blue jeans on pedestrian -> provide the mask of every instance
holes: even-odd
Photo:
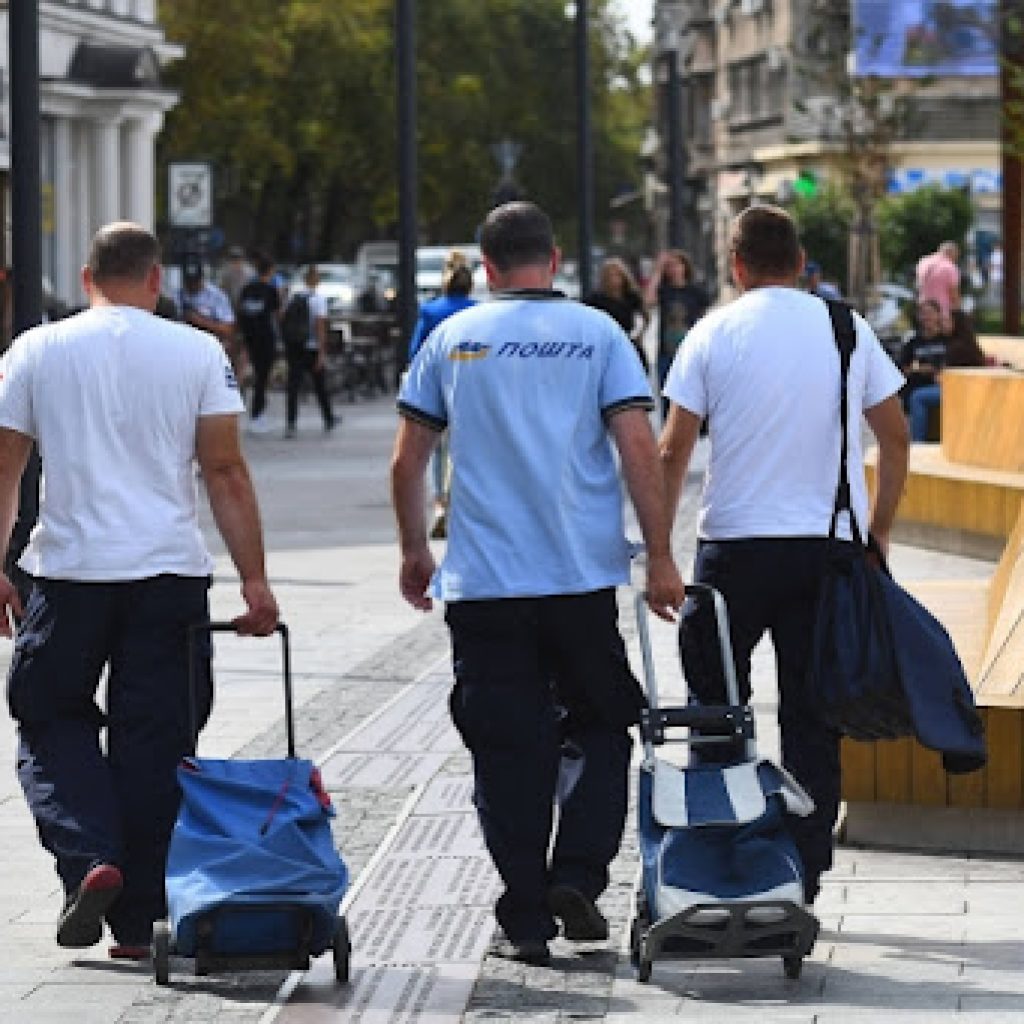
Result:
[[[937,383],[917,387],[910,393],[908,401],[910,422],[911,438],[913,442],[927,442],[929,420],[931,409],[939,407],[941,399],[941,386]]]
[[[731,640],[742,701],[750,700],[751,653],[767,631],[775,651],[779,697],[779,717],[783,764],[815,801],[815,811],[807,818],[788,816],[787,823],[801,856],[806,896],[812,901],[818,890],[820,875],[832,865],[832,836],[840,799],[840,735],[818,717],[815,695],[807,691],[807,676],[819,589],[829,542],[826,538],[800,537],[792,538],[759,538],[700,542],[694,568],[694,581],[712,586],[721,592],[728,606]],[[725,703],[724,680],[716,628],[709,604],[688,599],[684,606],[680,636],[681,655],[691,696],[702,703]],[[708,755],[714,748],[705,745],[701,751]]]
[[[571,885],[593,900],[608,886],[608,867],[618,851],[626,818],[631,740],[627,729],[637,722],[645,699],[630,669],[618,626],[615,593],[610,589],[585,594],[532,598],[453,602],[447,606],[446,619],[451,633],[455,681],[450,700],[452,718],[473,758],[474,800],[485,842],[506,889],[496,903],[496,918],[511,940],[552,938],[558,932],[546,901],[546,890],[553,884]],[[556,800],[560,811],[552,849],[551,842]]]
[[[42,844],[53,856],[67,896],[74,895],[87,872],[98,863],[112,863],[122,871],[125,886],[106,917],[117,942],[136,945],[150,942],[152,922],[165,915],[164,868],[168,844],[181,799],[175,771],[182,758],[194,752],[188,697],[188,626],[208,621],[208,578],[165,575],[130,582],[88,583],[49,579],[35,580],[16,639],[7,690],[9,708],[18,725],[17,772]],[[208,634],[196,646],[196,726],[205,723],[212,701]],[[103,668],[108,669],[105,712],[97,706],[96,695]],[[100,746],[100,730],[107,729],[105,751]]]

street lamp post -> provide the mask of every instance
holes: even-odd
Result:
[[[8,5],[11,140],[13,311],[13,332],[15,336],[42,321],[42,240],[38,0],[20,0]],[[18,579],[13,565],[27,543],[29,534],[37,518],[40,465],[38,456],[33,450],[21,482],[17,518],[8,547],[4,570],[20,584],[26,579]]]
[[[588,0],[576,0],[575,9],[577,136],[578,197],[578,233],[579,237],[578,268],[580,293],[583,297],[589,293],[592,279],[592,246],[594,211],[593,152],[589,85],[590,81]]]
[[[402,338],[407,341],[413,331],[417,316],[416,278],[417,214],[417,152],[415,0],[396,0],[396,43],[398,127],[399,227],[398,312]]]
[[[8,6],[10,87],[13,294],[13,330],[15,335],[42,321],[42,249],[38,0],[19,0]]]
[[[663,90],[665,129],[661,136],[665,141],[665,163],[668,197],[667,242],[671,247],[682,248],[686,240],[685,217],[686,195],[686,156],[683,133],[684,105],[682,67],[689,57],[694,42],[686,37],[684,31],[689,15],[688,5],[677,0],[663,0],[657,8],[657,79]]]

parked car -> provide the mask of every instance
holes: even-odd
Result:
[[[334,316],[350,313],[354,310],[358,291],[355,270],[352,265],[341,263],[316,263],[320,278],[317,291],[326,297],[328,314]],[[291,289],[304,286],[304,266],[291,278]]]
[[[442,285],[442,278],[444,263],[450,251],[457,250],[463,253],[469,262],[473,273],[473,296],[477,298],[486,298],[488,294],[487,280],[479,245],[475,243],[453,243],[448,245],[422,246],[417,249],[416,262],[416,280],[417,298],[421,303],[440,294]]]
[[[878,336],[887,352],[896,359],[905,339],[914,326],[914,311],[915,295],[912,290],[904,286],[889,282],[883,282],[875,286],[869,298],[865,311],[865,318]]]

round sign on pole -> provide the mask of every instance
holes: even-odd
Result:
[[[181,228],[210,228],[213,223],[213,169],[208,162],[175,162],[168,165],[168,220],[171,226]]]

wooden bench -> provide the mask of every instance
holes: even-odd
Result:
[[[848,802],[844,829],[847,840],[949,850],[1024,853],[1024,433],[1024,377],[1009,370],[950,370],[944,375],[942,443],[913,446],[906,490],[899,511],[898,538],[957,553],[999,555],[989,580],[928,581],[909,588],[949,628],[975,692],[988,735],[989,763],[983,771],[960,777],[944,773],[939,755],[910,740],[872,743],[843,742],[844,799]],[[874,486],[874,459],[868,458],[869,485]]]

